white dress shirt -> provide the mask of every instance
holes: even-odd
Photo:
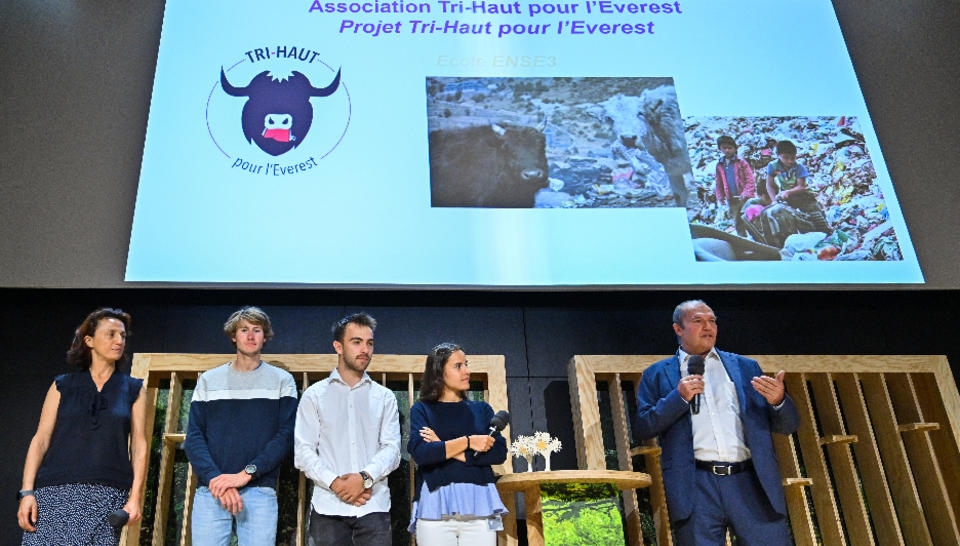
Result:
[[[697,460],[735,463],[751,458],[750,451],[746,444],[736,387],[729,377],[723,364],[714,348],[705,356],[704,391],[699,413],[691,416],[693,433],[694,456]],[[689,376],[687,363],[690,355],[679,349],[680,377]]]
[[[389,512],[391,506],[387,475],[399,466],[401,436],[396,398],[392,391],[376,383],[366,374],[353,388],[346,384],[335,368],[329,377],[309,387],[304,393],[299,405],[295,428],[295,466],[315,483],[311,506],[318,514],[359,517],[376,512]],[[367,472],[375,482],[371,498],[362,506],[357,507],[340,500],[330,487],[335,479],[344,474],[356,473],[362,470]]]

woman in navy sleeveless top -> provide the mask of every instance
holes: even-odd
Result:
[[[25,461],[17,522],[24,531],[22,545],[118,545],[121,530],[110,525],[108,515],[121,509],[128,513],[128,525],[136,525],[140,519],[141,493],[147,467],[147,443],[145,433],[145,397],[142,393],[142,381],[117,371],[117,363],[125,358],[124,351],[131,316],[118,309],[102,308],[91,313],[76,330],[67,360],[81,371],[57,376],[46,395],[37,432],[31,442]]]

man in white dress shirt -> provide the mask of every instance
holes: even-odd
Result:
[[[671,526],[678,546],[723,545],[728,527],[737,535],[738,544],[772,546],[791,545],[786,522],[787,514],[781,479],[770,433],[792,434],[799,424],[799,415],[783,384],[783,370],[775,378],[764,375],[756,361],[716,349],[717,322],[714,312],[700,299],[679,304],[673,314],[673,328],[680,342],[676,356],[656,363],[644,371],[638,391],[638,408],[633,431],[642,439],[658,437],[662,449],[661,460]],[[688,373],[690,356],[703,356],[704,371],[702,375]],[[699,411],[694,415],[691,403],[696,395],[702,395]]]
[[[391,544],[389,474],[399,466],[401,437],[396,399],[392,391],[372,381],[366,371],[374,352],[375,319],[363,312],[342,318],[333,327],[333,345],[338,355],[338,367],[325,379],[309,387],[304,393],[299,405],[295,429],[295,466],[314,482],[309,533],[315,546],[379,545]]]

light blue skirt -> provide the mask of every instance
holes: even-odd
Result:
[[[503,530],[502,515],[508,512],[501,500],[494,483],[482,485],[467,483],[453,483],[440,487],[435,491],[431,492],[424,481],[418,501],[414,503],[408,530],[411,534],[415,534],[417,519],[434,520],[462,517],[473,519],[488,519],[491,530]]]

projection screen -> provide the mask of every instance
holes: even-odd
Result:
[[[923,283],[923,276],[831,3],[827,0],[634,2],[613,0],[567,2],[407,1],[192,2],[167,0],[125,275],[125,281],[513,287],[591,287],[711,284],[840,284]]]

